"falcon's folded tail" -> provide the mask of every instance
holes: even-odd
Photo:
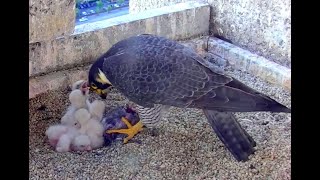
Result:
[[[248,156],[254,153],[256,144],[254,140],[252,138],[241,126],[237,121],[233,114],[229,112],[222,112],[210,110],[203,110],[205,115],[206,116],[214,131],[227,148],[235,158],[239,161],[246,161],[248,160]]]

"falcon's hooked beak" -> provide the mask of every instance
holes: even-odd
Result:
[[[94,92],[99,95],[102,99],[106,99],[108,93],[110,88],[104,89],[94,89],[91,87],[90,86],[90,90]]]
[[[110,91],[110,87],[112,87],[112,85],[108,79],[107,78],[105,74],[99,69],[98,68],[98,72],[94,80],[90,82],[89,80],[89,90],[96,93],[97,94],[103,99],[106,99],[106,97],[109,91]]]

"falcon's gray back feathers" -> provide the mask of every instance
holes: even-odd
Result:
[[[259,111],[288,112],[289,109],[270,98],[250,88],[239,81],[229,76],[214,72],[202,64],[203,59],[190,49],[166,38],[149,35],[140,35],[121,41],[111,48],[104,62],[103,69],[110,81],[116,88],[122,92],[131,100],[145,107],[153,107],[154,104],[160,104],[181,107],[190,107],[223,111],[240,112]]]

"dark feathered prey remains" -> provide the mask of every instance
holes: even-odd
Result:
[[[134,125],[138,123],[140,119],[139,118],[138,114],[131,108],[127,105],[125,106],[120,106],[113,109],[105,113],[102,120],[102,123],[104,127],[105,131],[111,130],[126,129],[128,128],[126,124],[122,121],[122,118],[125,118],[132,125]],[[119,139],[119,140],[123,140],[126,136],[127,135],[116,133],[109,133],[105,132],[104,135],[105,145],[107,146],[109,145],[113,142]]]

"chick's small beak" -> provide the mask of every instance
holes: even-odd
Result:
[[[88,82],[86,80],[84,83],[83,81],[82,88],[91,88],[88,86]]]
[[[84,95],[90,90],[90,88],[87,84],[87,82],[85,82],[81,85],[80,89]]]

